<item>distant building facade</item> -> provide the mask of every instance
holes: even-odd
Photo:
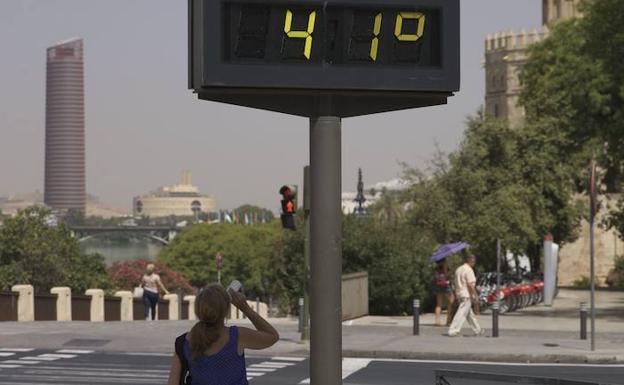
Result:
[[[516,127],[523,122],[525,114],[524,110],[518,103],[522,89],[519,76],[527,60],[527,49],[530,45],[539,41],[547,36],[550,28],[557,22],[580,16],[579,5],[582,0],[543,0],[542,8],[543,14],[543,31],[500,32],[487,36],[485,44],[485,68],[486,78],[485,113],[490,116],[509,120],[511,127]]]
[[[44,203],[55,210],[64,211],[72,209],[86,212],[85,140],[84,83],[83,39],[71,39],[47,48],[46,83],[45,151]]]
[[[212,197],[200,194],[198,187],[192,185],[191,176],[190,172],[184,172],[179,184],[171,186],[164,186],[149,194],[138,196],[133,199],[133,214],[136,216],[159,217],[174,216],[195,216],[201,212],[207,213],[216,211],[216,206],[215,201]]]

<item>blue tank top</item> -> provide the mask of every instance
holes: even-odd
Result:
[[[246,373],[245,356],[238,354],[238,328],[232,325],[229,329],[229,340],[225,346],[217,353],[209,356],[203,355],[193,362],[190,344],[188,340],[185,341],[184,348],[184,353],[189,363],[192,385],[248,385]]]

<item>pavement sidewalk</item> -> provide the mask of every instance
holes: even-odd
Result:
[[[421,317],[420,336],[412,336],[412,317],[383,317],[371,316],[343,323],[343,355],[352,357],[513,362],[624,363],[624,292],[597,292],[597,350],[591,353],[589,342],[579,340],[579,327],[578,304],[589,296],[585,291],[561,290],[554,307],[538,306],[500,317],[500,338],[490,338],[491,318],[488,314],[478,316],[479,322],[489,331],[485,337],[471,337],[469,329],[464,329],[464,336],[457,338],[446,337],[446,328],[433,326],[433,314],[426,314]],[[169,353],[173,351],[173,338],[192,327],[193,321],[116,322],[96,323],[74,321],[70,322],[38,322],[24,323],[8,322],[0,323],[0,347],[65,348],[132,352]],[[309,352],[309,343],[300,341],[296,319],[279,318],[270,320],[280,332],[281,340],[271,348],[254,354],[307,356]],[[249,326],[248,320],[240,320],[229,324]]]

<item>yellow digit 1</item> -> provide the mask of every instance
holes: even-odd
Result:
[[[376,61],[378,49],[378,45],[379,41],[378,36],[380,34],[381,30],[382,18],[382,14],[380,13],[375,16],[373,34],[374,34],[374,38],[372,39],[370,52],[370,56],[373,61]]]
[[[284,28],[284,31],[289,38],[300,38],[305,39],[304,56],[309,60],[311,55],[312,43],[313,39],[312,34],[314,30],[316,14],[316,10],[311,12],[308,18],[308,23],[306,31],[292,31],[292,24],[293,14],[291,10],[287,10],[286,13]]]
[[[396,37],[399,41],[416,41],[422,37],[424,33],[425,23],[425,15],[419,12],[399,12],[396,18],[395,29],[394,33]],[[417,21],[417,26],[415,34],[402,34],[403,22],[404,19]]]

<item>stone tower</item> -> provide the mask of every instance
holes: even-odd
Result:
[[[579,7],[581,0],[543,0],[543,25],[551,25],[559,21],[581,16],[579,9]]]
[[[524,109],[518,105],[518,100],[521,89],[519,75],[527,59],[527,49],[529,45],[541,40],[548,35],[549,27],[559,21],[581,16],[578,7],[581,0],[543,0],[543,31],[534,30],[530,32],[500,32],[488,36],[485,43],[485,64],[486,82],[485,111],[488,115],[504,119],[508,119],[512,127],[517,126],[521,123],[524,117]]]

